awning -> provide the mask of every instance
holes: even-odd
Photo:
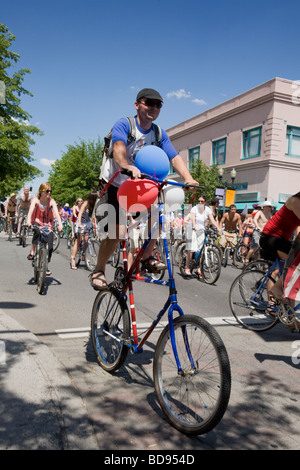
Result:
[[[251,212],[255,209],[259,208],[263,201],[261,202],[252,202],[234,203],[237,209],[237,211],[243,211],[246,207],[248,204],[248,211]],[[276,210],[279,210],[284,204],[285,203],[273,202],[272,201],[272,206],[274,206]],[[252,206],[254,205],[255,207]]]

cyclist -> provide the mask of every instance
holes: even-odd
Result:
[[[8,231],[8,226],[9,222],[8,218],[13,218],[12,224],[13,232],[14,233],[15,232],[15,228],[16,218],[18,217],[17,202],[16,193],[11,193],[9,198],[6,200],[5,205],[5,215],[7,223],[6,228],[7,233]]]
[[[94,192],[91,192],[88,197],[86,201],[80,203],[80,207],[75,227],[75,239],[73,247],[70,268],[73,270],[77,270],[75,262],[76,255],[81,243],[83,233],[86,242],[88,238],[89,231],[92,227],[92,222],[91,218],[92,216],[96,198],[98,193]]]
[[[292,245],[291,239],[294,233],[297,236],[300,231],[300,191],[298,193],[289,198],[279,211],[275,213],[271,219],[264,226],[260,239],[260,248],[261,246],[263,256],[267,259],[272,261],[278,258],[286,261]],[[270,293],[279,300],[283,302],[282,279],[281,275],[277,282],[270,289]],[[274,273],[275,276],[278,273]]]
[[[80,209],[83,203],[83,199],[82,198],[78,198],[72,208],[71,224],[72,234],[72,238],[73,238],[75,234],[76,228],[77,219],[79,214]]]
[[[30,206],[32,198],[32,196],[29,191],[29,187],[24,187],[23,193],[20,198],[18,208],[18,214],[19,218],[18,221],[17,236],[19,236],[22,224],[24,219],[27,218],[28,213]]]
[[[220,222],[220,230],[222,230],[224,222],[224,229],[219,241],[220,246],[225,248],[227,243],[228,241],[232,246],[236,245],[238,241],[238,237],[242,237],[243,234],[242,229],[242,222],[241,217],[236,211],[236,207],[233,203],[229,208],[229,212],[223,215]],[[238,235],[237,234],[238,231]]]
[[[146,145],[150,145],[156,141],[155,131],[152,123],[158,118],[163,102],[161,95],[155,90],[151,89],[143,89],[137,95],[135,103],[136,114],[135,118],[136,128],[136,139],[128,145],[128,136],[130,131],[128,119],[122,119],[116,122],[112,130],[113,158],[108,158],[106,162],[103,175],[103,179],[100,183],[100,187],[104,187],[107,182],[120,168],[130,170],[134,178],[139,178],[141,175],[140,171],[134,164],[135,155],[139,149]],[[105,275],[105,270],[107,262],[114,251],[119,240],[125,232],[127,214],[119,206],[117,199],[118,186],[129,177],[119,174],[112,184],[100,200],[96,210],[96,217],[98,222],[109,214],[100,216],[102,204],[111,205],[114,209],[113,213],[114,223],[109,223],[109,229],[113,225],[115,229],[115,235],[107,234],[108,226],[104,227],[106,238],[102,240],[98,256],[97,264],[94,271],[90,276],[90,281],[93,288],[97,290],[101,290],[107,286]],[[162,138],[159,145],[167,154],[174,169],[183,179],[185,183],[198,184],[192,177],[185,163],[182,158],[173,147],[167,134],[162,129]],[[149,244],[144,254],[142,262],[144,269],[154,272],[165,269],[165,265],[151,255],[155,244],[155,238]]]
[[[206,221],[209,220],[212,226],[216,227],[220,234],[222,233],[216,221],[213,216],[212,210],[206,204],[206,196],[201,195],[198,200],[198,205],[193,207],[190,213],[190,219],[191,221],[187,231],[187,243],[186,248],[187,252],[186,261],[185,274],[190,277],[191,273],[189,267],[192,255],[192,253],[197,251],[201,248],[204,241],[205,233],[204,235]],[[197,271],[198,276],[202,275],[199,267]]]
[[[33,225],[35,226],[30,253],[26,259],[33,260],[40,234],[40,227],[48,226],[51,232],[47,235],[48,249],[49,249],[48,262],[50,262],[53,249],[53,230],[54,219],[56,219],[58,223],[58,230],[60,231],[64,230],[62,224],[55,200],[51,198],[51,194],[52,190],[50,185],[47,183],[42,183],[39,188],[37,197],[34,197],[30,206],[27,218],[27,225],[29,226]],[[51,275],[51,271],[47,270],[46,275]]]
[[[272,215],[272,205],[271,201],[265,201],[261,204],[262,210],[256,211],[253,218],[254,228],[250,245],[250,249],[247,255],[245,262],[247,264],[259,246],[259,242],[262,231],[267,222],[271,219]]]

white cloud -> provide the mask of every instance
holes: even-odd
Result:
[[[177,99],[186,98],[191,98],[191,96],[192,96],[190,92],[183,90],[185,89],[180,89],[178,90],[169,92],[168,94],[167,92],[167,98],[172,98],[174,95]]]
[[[192,102],[198,105],[202,106],[208,104],[204,101],[206,100],[196,98],[192,100]]]
[[[207,104],[205,101],[205,100],[197,98],[192,98],[192,93],[184,89],[180,89],[178,90],[169,92],[168,94],[167,92],[167,98],[170,98],[175,97],[178,99],[183,99],[181,98],[189,99],[194,103],[199,106],[202,106]]]
[[[55,160],[51,160],[46,158],[42,158],[41,157],[40,162],[43,166],[51,167],[51,165],[55,163]]]

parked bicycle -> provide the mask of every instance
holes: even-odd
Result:
[[[154,383],[159,402],[164,412],[173,426],[183,433],[190,434],[200,434],[208,432],[216,426],[222,418],[227,408],[230,395],[231,383],[230,365],[226,349],[218,333],[206,320],[195,315],[186,315],[178,304],[175,284],[169,255],[164,222],[163,188],[165,184],[181,184],[147,177],[157,182],[159,190],[158,203],[159,218],[136,256],[132,265],[128,271],[125,241],[123,243],[123,267],[119,266],[115,273],[115,280],[106,288],[99,291],[93,305],[91,317],[91,330],[92,342],[98,363],[103,369],[112,372],[120,368],[126,359],[129,349],[134,353],[142,353],[143,346],[163,316],[168,310],[168,324],[160,335],[155,349],[153,367]],[[148,330],[142,334],[142,338],[138,337],[133,289],[133,281],[139,279],[145,282],[169,287],[169,295],[164,305]],[[169,277],[169,281],[155,280],[135,276],[141,259],[157,227],[158,223],[162,237]],[[130,308],[127,305],[127,291],[129,291]]]
[[[98,254],[100,246],[99,241],[95,238],[93,233],[93,229],[89,229],[87,233],[88,237],[86,240],[82,239],[81,241],[75,257],[75,265],[77,268],[82,260],[89,271],[94,271],[97,261]],[[71,260],[72,262],[73,249],[75,241],[75,237],[71,242],[70,252]],[[87,234],[84,234],[83,236],[83,237]]]
[[[214,284],[218,279],[220,275],[221,271],[221,260],[218,248],[213,245],[211,239],[208,239],[212,229],[205,229],[205,236],[204,241],[201,247],[197,252],[193,254],[189,267],[191,274],[196,271],[200,280],[201,278],[205,283],[210,284]],[[183,276],[186,276],[186,245],[181,246],[181,253],[179,256],[180,261],[179,264],[180,271]],[[200,273],[197,271],[200,270]]]

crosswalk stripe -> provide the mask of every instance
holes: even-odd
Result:
[[[87,337],[90,335],[90,327],[83,327],[81,328],[77,328],[59,329],[55,331],[59,338],[64,339],[74,339],[78,338]],[[233,317],[209,317],[205,318],[211,325],[216,326],[231,326],[237,324]],[[137,331],[146,330],[152,325],[151,321],[146,323],[142,323],[138,324]],[[156,326],[155,330],[162,330],[168,323],[168,321],[162,321]]]

